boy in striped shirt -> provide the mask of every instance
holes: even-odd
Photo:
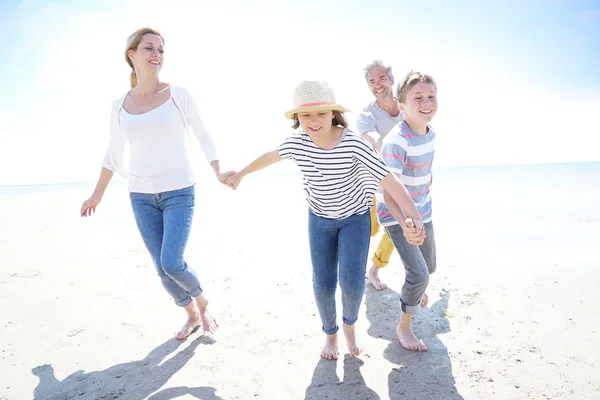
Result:
[[[405,349],[416,351],[427,351],[427,346],[416,337],[412,329],[412,316],[418,312],[420,307],[428,304],[425,292],[429,282],[429,275],[436,270],[436,253],[434,232],[432,220],[432,207],[430,191],[432,162],[434,157],[434,147],[435,133],[429,125],[437,110],[437,88],[434,80],[431,76],[418,72],[411,71],[397,89],[398,105],[405,119],[391,130],[383,143],[381,155],[386,163],[405,185],[420,213],[425,229],[423,233],[407,234],[392,214],[397,215],[402,213],[401,206],[383,190],[377,192],[377,213],[380,224],[384,226],[402,259],[405,268],[406,276],[401,293],[401,310],[400,321],[396,329],[398,340]]]

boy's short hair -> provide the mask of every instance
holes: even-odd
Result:
[[[425,74],[421,72],[411,70],[406,76],[402,82],[402,83],[398,85],[397,90],[396,97],[400,103],[405,103],[408,92],[417,84],[423,82],[428,83],[433,85],[436,92],[437,92],[437,86],[434,80],[431,75]]]

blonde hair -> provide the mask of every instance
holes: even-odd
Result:
[[[368,80],[368,74],[372,69],[379,68],[383,68],[386,72],[387,73],[390,80],[394,79],[391,66],[386,64],[381,60],[374,60],[363,69],[363,70],[365,74],[365,79]]]
[[[137,51],[137,49],[142,40],[144,35],[149,34],[157,35],[162,39],[164,44],[164,39],[160,33],[160,32],[151,28],[145,27],[137,30],[130,35],[127,39],[125,53],[125,57],[126,61],[131,68],[130,79],[130,85],[133,89],[137,84],[137,78],[135,70],[132,62],[128,55],[129,50]]]
[[[397,90],[397,98],[400,103],[405,103],[407,96],[408,92],[417,84],[422,82],[432,84],[437,94],[437,86],[434,80],[431,75],[425,74],[421,72],[410,70],[401,84],[398,85]]]
[[[343,114],[343,113],[338,110],[332,110],[333,112],[332,125],[335,126],[340,126],[346,128],[348,127],[348,123]],[[293,118],[294,122],[292,126],[293,129],[296,129],[300,127],[300,120],[299,122],[298,114],[294,114]]]

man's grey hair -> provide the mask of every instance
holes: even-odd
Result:
[[[369,71],[375,68],[384,68],[390,79],[390,80],[394,79],[391,66],[390,66],[386,64],[381,60],[374,60],[364,68],[365,75],[365,79],[368,80],[368,75]]]

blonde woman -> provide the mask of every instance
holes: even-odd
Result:
[[[101,173],[92,196],[83,203],[80,212],[82,217],[91,216],[96,210],[114,173],[117,172],[127,178],[132,208],[139,231],[152,258],[163,286],[178,306],[185,308],[188,319],[175,336],[181,340],[186,338],[201,326],[206,333],[213,333],[219,326],[208,310],[208,303],[195,272],[185,263],[184,254],[190,231],[194,208],[194,176],[188,160],[185,145],[185,133],[187,125],[191,126],[219,182],[226,184],[227,176],[233,172],[222,173],[214,144],[200,117],[194,100],[186,89],[160,81],[159,76],[164,60],[164,39],[158,31],[148,28],[141,28],[129,36],[124,57],[131,69],[130,81],[132,89],[113,103],[111,119],[111,136],[109,146],[103,161]],[[126,152],[130,154],[130,162],[124,163]]]

